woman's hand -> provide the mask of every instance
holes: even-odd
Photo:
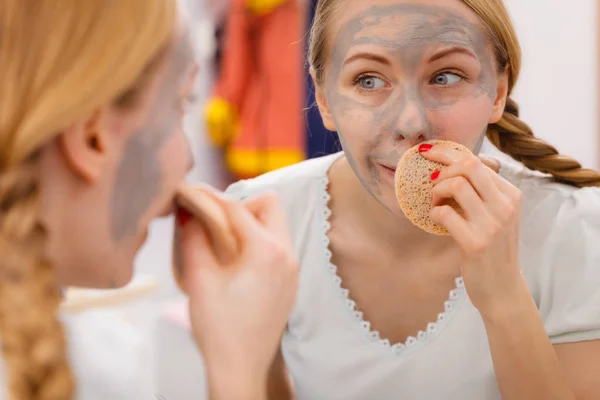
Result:
[[[186,290],[189,295],[191,320],[194,336],[204,356],[209,374],[212,398],[239,398],[236,393],[246,393],[245,398],[263,398],[268,372],[277,350],[296,296],[298,275],[298,264],[295,259],[284,212],[277,198],[273,195],[266,195],[244,204],[239,204],[220,198],[220,202],[229,218],[234,232],[240,243],[240,255],[229,265],[220,265],[215,256],[200,225],[192,218],[178,218]]]
[[[517,291],[524,287],[519,264],[519,233],[521,198],[521,192],[484,163],[479,157],[441,146],[435,146],[421,153],[423,157],[446,165],[437,176],[433,173],[434,186],[432,193],[433,208],[431,214],[432,219],[446,228],[461,248],[464,256],[462,270],[465,286],[472,303],[484,316],[494,314]],[[452,198],[460,205],[464,212],[464,217],[444,202]]]

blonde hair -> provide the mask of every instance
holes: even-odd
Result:
[[[460,0],[476,13],[487,28],[494,47],[498,70],[502,71],[508,67],[509,78],[507,103],[502,117],[498,123],[489,125],[487,131],[487,138],[500,150],[531,169],[552,175],[556,181],[578,187],[600,186],[600,172],[582,168],[581,164],[574,159],[560,154],[553,146],[536,137],[528,125],[519,119],[519,109],[517,104],[510,96],[519,76],[521,64],[521,49],[509,15],[502,0]],[[315,74],[317,83],[321,85],[329,51],[327,42],[326,27],[331,25],[331,19],[343,2],[339,0],[319,0],[310,36],[309,61]]]
[[[0,336],[9,382],[9,393],[12,400],[63,400],[74,396],[74,382],[68,365],[65,338],[56,314],[61,297],[53,268],[45,258],[46,234],[39,217],[40,202],[38,160],[41,147],[74,122],[86,120],[98,109],[110,103],[120,107],[132,105],[143,85],[143,78],[160,57],[175,29],[176,19],[176,0],[61,0],[1,0],[0,5]]]

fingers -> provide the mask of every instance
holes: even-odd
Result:
[[[429,151],[421,153],[425,158],[447,165],[460,161],[465,157],[475,157],[475,156],[450,148],[441,146],[437,147],[433,146]],[[493,171],[499,173],[501,165],[497,160],[483,155],[478,155],[477,157],[482,163]]]
[[[199,281],[199,274],[203,271],[214,270],[220,267],[215,250],[211,244],[205,231],[203,226],[197,221],[190,217],[185,223],[178,223],[175,228],[175,234],[173,248],[173,260],[177,282],[186,293],[193,294],[197,289]],[[178,211],[178,216],[186,212]]]
[[[431,161],[437,162],[447,166],[456,163],[460,161],[469,154],[459,151],[455,149],[444,146],[439,146],[434,145],[428,150],[420,153],[423,157]]]
[[[431,161],[438,162],[447,166],[441,170],[438,177],[434,180],[434,184],[443,180],[459,176],[463,176],[468,179],[471,184],[484,201],[489,201],[494,199],[489,198],[497,195],[497,188],[491,176],[491,170],[483,164],[479,158],[471,154],[464,153],[454,149],[441,146],[433,146],[428,152],[421,153],[423,157]]]
[[[462,176],[455,176],[450,178],[445,179],[435,186],[432,191],[432,203],[434,207],[441,205],[448,199],[455,199],[465,212],[467,219],[473,221],[487,218],[487,212],[483,202],[467,179]]]
[[[263,194],[243,203],[230,200],[224,197],[222,193],[209,186],[203,185],[196,185],[190,189],[208,196],[218,206],[218,211],[223,213],[223,224],[227,225],[227,229],[233,233],[242,247],[264,242],[267,237],[275,239],[283,244],[289,249],[291,245],[287,220],[282,204],[276,194],[272,192]],[[213,215],[217,210],[213,210]]]
[[[434,207],[431,216],[434,220],[444,226],[458,242],[476,243],[482,235],[500,229],[511,222],[518,213],[521,202],[521,192],[509,182],[498,174],[500,166],[497,161],[484,157],[480,158],[448,147],[434,145],[429,151],[420,153],[424,158],[445,165],[437,174],[432,175],[434,186],[432,193],[432,203]],[[443,204],[444,200],[450,198],[455,199],[464,211],[466,219],[461,217],[453,208]],[[465,241],[466,237],[472,237],[470,241]]]
[[[276,235],[280,235],[287,236],[289,233],[289,229],[285,212],[279,199],[275,193],[267,193],[243,203],[247,210],[270,232]]]
[[[520,191],[509,182],[505,179],[499,174],[501,166],[501,164],[496,160],[483,155],[479,155],[479,158],[482,162],[485,165],[495,173],[490,175],[494,183],[503,194],[510,199],[515,201],[519,201],[520,197]]]
[[[494,159],[480,154],[478,157],[484,165],[485,165],[489,168],[495,173],[499,173],[501,165],[498,161]]]
[[[232,231],[237,237],[243,249],[251,248],[264,239],[266,232],[258,221],[251,212],[246,209],[242,204],[222,199],[222,205],[230,225]]]
[[[201,191],[209,196],[221,208],[218,210],[223,212],[225,222],[233,232],[245,241],[252,239],[254,235],[261,232],[261,225],[259,219],[242,204],[225,198],[222,193],[211,187],[199,185],[196,190]],[[262,208],[256,206],[257,211]]]
[[[422,153],[422,156],[432,161],[441,163],[448,166],[440,171],[438,176],[434,181],[434,185],[438,185],[445,180],[461,176],[466,178],[473,187],[482,200],[493,207],[498,204],[502,204],[514,197],[518,191],[515,187],[495,172],[493,168],[499,168],[499,164],[488,158],[484,159],[492,168],[484,164],[484,160],[471,154],[464,153],[454,149],[441,146],[434,146],[429,151]]]
[[[175,244],[177,249],[180,253],[183,262],[187,263],[191,262],[206,265],[212,265],[216,264],[216,258],[204,228],[200,222],[191,217],[186,216],[187,211],[182,210],[178,210],[178,220],[180,221],[175,228]],[[181,221],[186,218],[185,222]]]
[[[466,155],[456,162],[442,169],[439,174],[438,178],[434,180],[434,185],[439,185],[445,181],[459,177],[464,177],[476,191],[483,201],[488,202],[496,201],[500,193],[497,186],[492,179],[493,172],[487,167],[475,156]]]
[[[235,230],[246,235],[256,234],[258,230],[270,233],[276,237],[284,238],[289,236],[289,228],[287,222],[287,217],[283,207],[277,195],[273,192],[264,193],[245,202],[241,203],[237,203],[224,198],[219,193],[212,191],[211,193],[222,206],[230,218],[230,222]]]
[[[432,208],[431,217],[436,223],[444,226],[464,252],[472,256],[482,254],[503,230],[501,225],[495,221],[490,220],[488,224],[483,224],[477,228],[475,228],[461,217],[452,207],[445,205]]]
[[[464,248],[465,244],[469,243],[473,234],[468,222],[464,219],[451,207],[447,205],[443,205],[441,206],[437,206],[433,208],[430,215],[433,221],[445,227],[453,238],[456,240],[459,245]]]

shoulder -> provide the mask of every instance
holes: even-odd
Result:
[[[70,363],[77,385],[76,399],[85,400],[99,400],[110,399],[119,400],[138,399],[142,400],[154,398],[153,377],[153,367],[151,357],[151,341],[148,335],[124,317],[123,313],[110,310],[97,309],[75,314],[60,314],[67,340]]]
[[[522,220],[525,230],[542,230],[546,232],[553,231],[576,221],[581,216],[589,215],[593,217],[598,211],[600,204],[600,188],[578,188],[568,185],[555,182],[549,175],[528,169],[521,163],[516,161],[509,156],[499,151],[486,140],[482,152],[498,161],[501,166],[500,175],[522,191]],[[586,222],[599,225],[598,216]]]
[[[327,206],[328,196],[327,192],[328,180],[328,170],[335,161],[340,158],[342,153],[335,154],[309,160],[278,170],[274,171],[253,179],[241,181],[233,184],[225,191],[226,195],[235,200],[245,200],[267,192],[274,192],[280,200],[283,208],[298,257],[302,260],[310,259],[321,250],[324,226],[328,210]]]
[[[564,240],[568,242],[576,240],[583,235],[590,239],[595,238],[600,240],[600,188],[596,187],[578,188],[569,185],[558,183],[546,175],[526,168],[521,164],[516,162],[508,162],[503,160],[500,174],[521,190],[523,198],[522,213],[522,222],[525,235],[530,231],[536,231],[536,236],[541,241],[545,239]]]
[[[503,164],[502,175],[522,190],[523,197],[521,229],[520,263],[539,309],[547,331],[553,343],[571,342],[600,339],[600,235],[600,188],[578,188],[568,185],[557,183],[542,174],[529,170],[518,164]]]
[[[340,153],[312,159],[274,171],[265,174],[253,179],[239,181],[229,186],[225,192],[227,196],[236,200],[242,200],[248,198],[267,192],[275,192],[281,199],[285,205],[289,203],[295,203],[301,198],[307,199],[307,194],[320,190],[323,185],[326,184],[327,172],[330,166],[340,157]]]

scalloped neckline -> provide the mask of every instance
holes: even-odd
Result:
[[[459,277],[455,279],[455,288],[450,290],[448,298],[444,303],[444,311],[439,313],[436,321],[428,323],[424,329],[419,331],[413,336],[408,336],[404,342],[392,343],[386,338],[382,338],[377,330],[371,329],[371,323],[364,319],[363,313],[357,309],[357,303],[351,299],[349,290],[343,287],[341,278],[337,273],[337,266],[332,263],[332,253],[329,247],[330,241],[328,236],[331,226],[329,221],[332,213],[329,204],[331,197],[328,192],[329,180],[327,174],[332,162],[325,170],[321,180],[321,187],[320,196],[321,204],[322,232],[321,232],[324,256],[334,287],[353,320],[364,334],[368,341],[378,345],[386,351],[396,356],[400,356],[424,346],[439,336],[441,331],[448,325],[466,296],[463,278]]]

